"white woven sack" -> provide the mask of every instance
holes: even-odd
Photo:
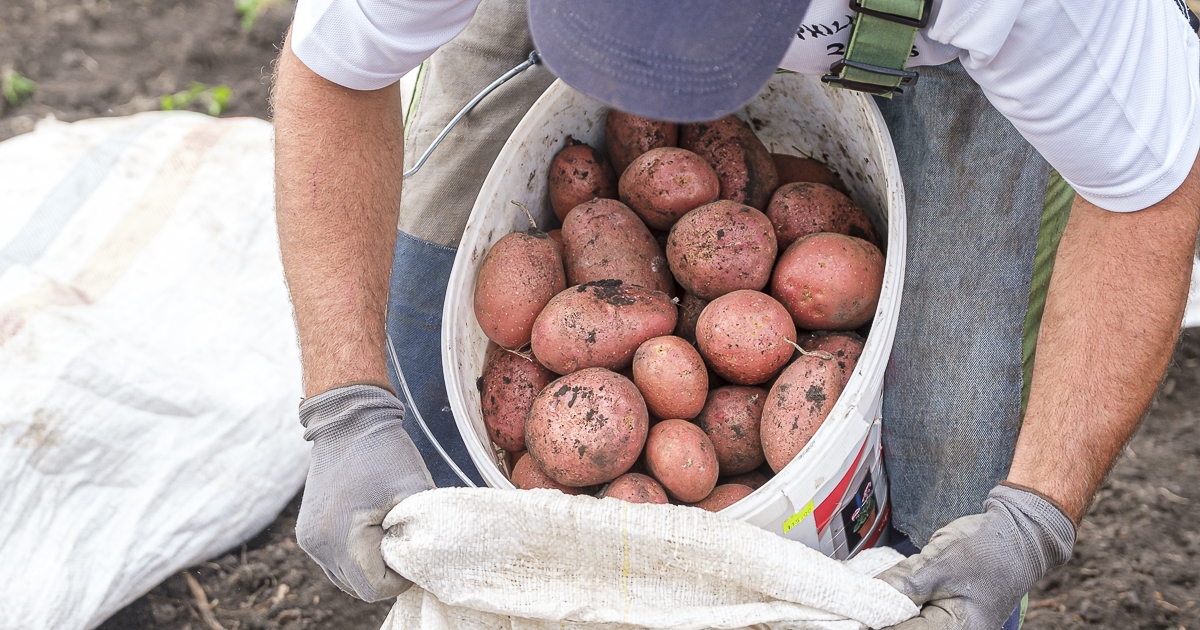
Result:
[[[183,112],[159,112],[66,124],[48,120],[31,133],[0,143],[0,478],[0,628],[5,630],[90,629],[176,571],[233,547],[268,525],[303,483],[309,455],[295,412],[301,394],[298,354],[280,263],[273,214],[271,124],[255,119],[219,119]]]
[[[692,507],[633,504],[619,500],[566,495],[552,490],[461,489],[430,490],[407,499],[391,511],[383,524],[388,530],[382,545],[387,564],[417,585],[397,599],[383,630],[549,630],[559,628],[733,629],[746,627],[855,629],[887,627],[915,616],[919,611],[905,596],[872,576],[901,558],[891,549],[872,550],[843,565],[809,548],[753,526]]]
[[[1193,258],[1193,266],[1188,299],[1182,325],[1183,328],[1200,327],[1200,257]]]

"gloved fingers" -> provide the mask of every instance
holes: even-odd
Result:
[[[352,589],[332,571],[323,567],[322,570],[327,577],[338,589],[351,596],[355,596],[353,589]]]
[[[931,558],[922,554],[918,554],[903,560],[875,577],[885,582],[909,598],[916,606],[921,606],[931,599],[934,585],[928,583],[927,577],[922,570],[930,563]]]
[[[942,606],[944,601],[940,600],[924,606],[918,616],[896,625],[882,630],[964,630],[970,628],[968,619],[963,616],[956,614],[950,609]]]
[[[379,563],[382,567],[383,574],[375,574],[368,578],[367,573],[374,573],[373,567],[356,567],[350,571],[348,577],[354,587],[352,593],[357,597],[367,602],[375,602],[396,597],[405,592],[412,586],[412,582],[385,566],[381,557]]]
[[[372,602],[395,597],[409,588],[412,583],[387,566],[382,555],[381,546],[384,531],[380,525],[373,522],[357,522],[351,529],[347,547],[350,563],[342,569],[346,581],[353,589],[354,594],[365,601]]]
[[[352,531],[346,547],[347,556],[320,558],[307,549],[310,556],[316,561],[330,581],[343,592],[368,602],[373,602],[395,597],[412,586],[410,582],[386,566],[380,548],[382,529],[374,525],[377,535],[369,528],[365,531]]]
[[[320,505],[318,501],[310,501],[309,492],[313,485],[311,481],[306,485],[295,533],[298,545],[317,563],[331,582],[341,590],[349,595],[356,596],[355,591],[345,578],[341,559],[337,551],[338,546],[334,541],[341,538],[336,530],[337,521],[329,518],[326,512],[327,506]]]
[[[986,515],[978,514],[959,518],[935,532],[926,545],[922,547],[921,554],[926,555],[941,553],[976,534],[986,523]]]
[[[305,486],[304,492],[295,530],[296,541],[300,547],[324,569],[328,572],[328,568],[337,564],[336,541],[340,537],[337,528],[338,521],[329,513],[343,508],[338,505],[326,505],[319,494],[314,491],[313,475],[310,469],[309,478]]]
[[[943,587],[947,577],[946,560],[956,555],[955,548],[967,544],[986,522],[984,515],[972,515],[957,519],[936,532],[918,554],[905,559],[876,576],[907,596],[919,607],[932,599],[955,595],[958,593],[947,593]]]

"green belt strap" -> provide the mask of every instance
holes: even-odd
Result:
[[[1075,192],[1056,170],[1052,172],[1047,186],[1030,282],[1030,289],[1023,331],[1022,358],[1023,377],[1020,414],[1023,421],[1028,402],[1037,344],[1050,281],[1055,263],[1057,250],[1074,202]]]
[[[928,23],[932,0],[851,0],[850,6],[856,13],[849,41],[843,58],[831,66],[830,73],[821,77],[824,82],[841,87],[889,97],[917,81],[917,73],[906,69],[915,41],[917,31]]]

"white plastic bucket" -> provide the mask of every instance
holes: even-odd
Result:
[[[886,225],[887,257],[882,292],[872,329],[852,378],[824,424],[803,451],[763,487],[721,513],[807,544],[841,560],[876,542],[888,519],[887,488],[881,458],[879,425],[883,375],[892,346],[903,284],[906,228],[903,190],[893,147],[878,109],[867,95],[827,87],[814,77],[778,73],[738,115],[750,123],[771,152],[817,157],[841,174],[853,197],[870,215],[878,228]],[[442,358],[451,409],[474,464],[489,487],[513,488],[505,473],[503,452],[488,439],[482,417],[478,386],[488,342],[473,314],[473,293],[478,268],[491,246],[505,234],[528,227],[527,219],[510,201],[524,203],[543,227],[555,221],[547,199],[547,177],[552,157],[565,146],[568,135],[602,149],[606,106],[557,80],[530,109],[498,155],[472,210],[451,272],[443,316]]]

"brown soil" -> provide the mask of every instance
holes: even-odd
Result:
[[[242,33],[232,0],[7,0],[0,2],[0,68],[8,65],[40,86],[30,102],[0,113],[0,140],[31,130],[35,121],[48,114],[68,120],[157,109],[160,96],[186,89],[192,81],[230,86],[233,95],[224,114],[266,117],[270,67],[292,12],[288,5],[269,8],[250,33]],[[1073,562],[1052,572],[1032,593],[1028,627],[1034,630],[1082,627],[1200,629],[1200,426],[1200,331],[1185,333],[1161,393],[1151,413],[1111,475],[1081,529]],[[242,546],[188,571],[203,587],[217,623],[229,630],[257,628],[367,630],[379,627],[389,607],[388,603],[366,604],[339,592],[294,542],[294,525],[299,503],[298,496],[267,530]],[[211,627],[201,619],[197,601],[182,574],[175,575],[101,625],[102,630],[200,630]]]
[[[1110,475],[1080,529],[1073,560],[1048,575],[1032,592],[1028,628],[1036,630],[1086,627],[1200,629],[1200,405],[1200,329],[1191,329],[1183,335],[1168,374],[1150,413]]]
[[[186,89],[193,81],[230,87],[232,94],[223,116],[268,117],[267,98],[271,68],[292,13],[291,5],[272,6],[255,22],[253,30],[244,34],[232,0],[0,0],[0,70],[9,65],[39,85],[31,101],[16,107],[0,107],[0,140],[32,130],[34,123],[50,113],[60,120],[72,121],[97,116],[126,115],[159,108],[160,96]],[[378,629],[390,608],[390,603],[367,604],[340,592],[295,542],[294,529],[300,501],[298,495],[268,529],[246,544],[188,571],[203,586],[217,622],[226,630],[269,629]],[[101,625],[104,630],[205,630],[195,601],[182,574],[175,575]]]
[[[0,2],[0,70],[7,65],[39,85],[31,101],[16,107],[0,104],[0,140],[32,130],[34,123],[48,114],[69,121],[98,116],[126,115],[159,108],[160,97],[186,89],[194,82],[230,87],[232,94],[223,115],[268,117],[267,97],[272,64],[291,18],[292,6],[272,6],[257,20],[251,33],[243,33],[232,0],[7,0]]]
[[[295,523],[300,504],[298,495],[268,529],[239,548],[187,570],[203,588],[214,618],[225,630],[293,630],[312,629],[345,630],[378,630],[390,609],[391,602],[365,603],[342,592],[329,581],[320,568],[295,542]],[[182,574],[176,574],[110,618],[97,630],[214,630],[202,620],[198,602]]]

